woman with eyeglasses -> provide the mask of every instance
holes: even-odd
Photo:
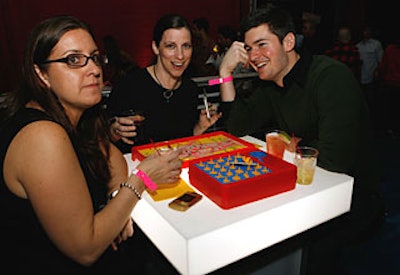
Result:
[[[107,60],[99,51],[91,31],[87,25],[72,16],[61,16],[48,19],[37,25],[31,33],[25,51],[21,88],[8,96],[6,103],[7,107],[0,115],[0,172],[0,242],[3,250],[1,267],[13,274],[110,274],[119,270],[129,270],[140,271],[140,262],[133,259],[123,261],[124,241],[133,235],[131,212],[140,199],[146,188],[155,189],[158,183],[172,183],[180,176],[182,162],[179,158],[179,150],[160,156],[151,156],[142,161],[132,173],[128,173],[126,161],[120,151],[112,144],[108,121],[101,104],[103,81],[102,66]],[[139,256],[141,248],[136,248]]]
[[[222,115],[216,112],[216,106],[211,107],[210,117],[206,115],[206,110],[197,110],[199,90],[196,84],[186,72],[191,60],[193,50],[191,29],[189,24],[182,16],[175,14],[166,14],[157,21],[153,30],[153,40],[151,44],[154,55],[154,62],[145,68],[140,68],[129,74],[115,84],[107,102],[107,108],[111,118],[113,118],[111,127],[113,133],[118,140],[116,143],[123,153],[130,153],[132,145],[138,145],[148,143],[152,141],[161,141],[190,136],[202,134],[211,126],[215,124]],[[127,110],[141,111],[142,116],[135,116],[123,115]],[[135,122],[141,122],[140,131],[136,127]],[[137,136],[136,142],[131,139]]]

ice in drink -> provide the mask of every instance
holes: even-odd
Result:
[[[317,162],[318,151],[314,148],[310,147],[299,147],[296,152],[294,162],[297,167],[297,183],[307,185],[312,183],[313,181],[314,176]]]

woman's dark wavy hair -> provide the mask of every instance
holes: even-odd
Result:
[[[13,115],[30,101],[36,101],[52,119],[64,127],[80,155],[88,165],[90,181],[106,183],[110,178],[110,172],[108,167],[110,134],[107,120],[101,103],[100,103],[85,111],[76,129],[73,126],[67,116],[63,107],[58,99],[57,95],[43,83],[35,71],[34,66],[37,65],[41,70],[46,71],[49,65],[41,63],[46,60],[57,43],[66,32],[77,29],[82,29],[86,31],[94,38],[93,33],[88,25],[74,17],[70,16],[56,16],[45,20],[40,23],[32,30],[25,48],[22,68],[21,83],[18,89],[14,92],[9,93],[6,98],[5,107],[2,111],[2,120],[5,120]]]
[[[192,32],[189,24],[185,18],[178,14],[167,14],[158,19],[153,29],[153,35],[152,40],[155,41],[156,46],[159,47],[163,35],[166,30],[174,28],[175,29],[182,28],[186,28],[190,33],[192,38]],[[153,57],[151,64],[155,64],[156,62],[156,57]]]
[[[263,24],[267,24],[272,33],[274,33],[279,39],[282,42],[286,35],[291,32],[294,34],[296,33],[295,25],[292,17],[290,13],[278,7],[272,5],[266,8],[257,9],[241,22],[240,27],[240,33],[242,41],[245,34],[250,29],[258,26]]]

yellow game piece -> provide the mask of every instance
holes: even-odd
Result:
[[[234,175],[236,176],[233,176],[233,180],[237,181],[241,179],[238,175]]]
[[[252,163],[252,159],[249,157],[244,156],[243,159],[244,162],[248,163]]]
[[[240,168],[239,168],[236,170],[236,174],[242,174],[244,171]]]

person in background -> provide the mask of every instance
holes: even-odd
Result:
[[[361,64],[360,55],[357,48],[352,41],[352,36],[350,27],[343,26],[338,29],[337,38],[332,48],[326,50],[325,53],[326,55],[331,57],[344,63],[351,69],[357,79],[360,80]]]
[[[2,267],[14,274],[110,274],[130,270],[141,270],[141,260],[123,258],[123,242],[133,235],[131,212],[140,200],[146,186],[139,174],[128,174],[127,165],[122,153],[112,144],[108,121],[100,104],[103,79],[102,65],[107,61],[98,49],[91,30],[86,24],[71,16],[57,16],[45,20],[37,25],[31,33],[25,49],[21,87],[18,91],[8,95],[5,110],[1,109],[0,140],[1,162],[0,193],[0,239],[6,253],[2,255]],[[180,175],[182,162],[178,157],[180,153],[178,149],[165,156],[150,156],[142,161],[137,167],[150,178],[152,184],[175,182]],[[140,247],[132,247],[140,253]]]
[[[206,66],[206,62],[209,57],[213,52],[214,47],[215,43],[214,39],[210,36],[209,29],[209,22],[206,18],[202,17],[193,20],[192,33],[193,31],[193,55],[191,64],[189,69],[192,76],[206,76],[213,75],[215,72],[212,67]]]
[[[201,134],[218,121],[222,114],[213,111],[208,119],[205,110],[197,110],[199,89],[185,72],[191,60],[193,48],[190,26],[182,16],[174,14],[167,14],[158,20],[153,31],[152,49],[155,55],[155,62],[150,66],[137,70],[123,78],[113,89],[107,103],[107,109],[110,116],[116,118],[111,125],[112,131],[116,137],[121,138],[116,143],[123,153],[131,152],[131,148],[134,143],[130,138],[137,135],[137,131],[133,117],[123,117],[119,115],[123,112],[130,109],[143,112],[143,116],[137,118],[143,121],[144,137],[142,142],[135,145],[145,144],[154,141],[161,141]]]
[[[217,42],[213,48],[213,50],[206,62],[206,65],[208,65],[212,67],[210,70],[212,75],[217,75],[218,73],[218,69],[223,57],[230,46],[233,42],[237,40],[237,31],[232,27],[228,25],[223,25],[218,28],[217,33]]]
[[[379,89],[380,107],[378,112],[380,116],[379,122],[377,124],[383,126],[386,133],[392,136],[399,137],[400,135],[400,114],[398,110],[398,104],[400,100],[400,35],[398,35],[396,39],[387,45],[382,56],[382,58],[378,66],[378,77],[380,85]]]
[[[119,46],[116,39],[111,35],[107,35],[103,37],[103,45],[104,51],[107,56],[108,62],[106,66],[104,66],[104,72],[105,76],[104,77],[105,81],[108,81],[111,85],[115,85],[118,81],[128,73],[137,68],[138,66],[132,59],[129,54],[122,50]]]
[[[380,41],[374,38],[373,37],[372,29],[368,26],[364,26],[362,33],[363,39],[356,44],[359,51],[361,62],[362,60],[361,69],[361,81],[360,79],[361,86],[370,108],[374,109],[375,95],[377,91],[377,83],[376,81],[377,67],[382,57],[383,51],[383,47]]]
[[[253,135],[265,139],[266,129],[280,129],[301,139],[299,144],[314,147],[319,150],[318,166],[330,171],[345,173],[354,177],[354,185],[351,211],[339,218],[318,226],[299,237],[303,243],[304,254],[308,255],[305,267],[305,274],[343,274],[340,265],[340,256],[346,241],[352,239],[369,229],[376,216],[382,217],[379,180],[375,155],[369,148],[374,148],[371,125],[368,109],[360,90],[360,85],[349,69],[342,63],[324,55],[310,55],[306,52],[298,53],[295,49],[295,28],[291,14],[273,6],[268,9],[258,9],[241,23],[241,32],[244,36],[244,42],[235,41],[227,52],[220,65],[219,74],[222,79],[230,79],[234,68],[240,63],[245,64],[249,63],[258,74],[258,79],[251,94],[245,97],[235,91],[232,81],[227,81],[221,84],[221,110],[227,118],[227,130],[236,136]]]
[[[302,33],[296,36],[296,49],[298,52],[307,51],[312,54],[323,54],[326,48],[325,43],[322,37],[321,38],[321,33],[319,29],[320,20],[321,20],[320,16],[313,13],[307,12],[303,12],[302,19],[301,32]]]

